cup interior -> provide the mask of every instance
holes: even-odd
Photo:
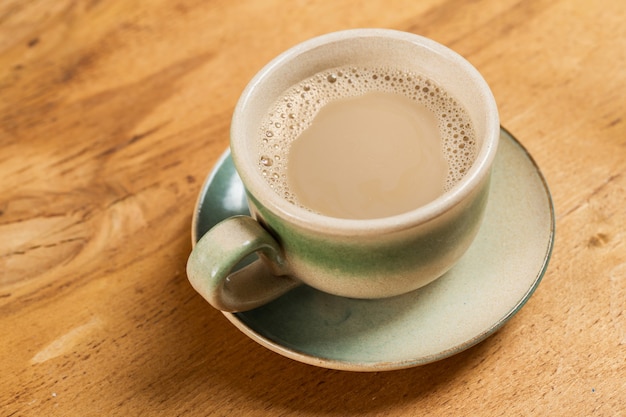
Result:
[[[288,88],[324,70],[342,66],[396,67],[427,77],[446,89],[465,108],[473,122],[476,135],[477,149],[476,159],[467,174],[450,190],[434,201],[411,212],[394,217],[417,217],[431,216],[453,204],[469,192],[488,172],[496,150],[499,133],[499,118],[494,98],[485,80],[471,64],[457,53],[444,46],[426,38],[408,33],[383,29],[356,29],[324,35],[299,44],[280,55],[264,67],[251,81],[244,91],[235,110],[231,127],[231,148],[235,165],[248,191],[268,209],[304,223],[322,223],[337,227],[364,221],[325,218],[288,202],[276,194],[263,179],[257,167],[259,131],[263,118],[276,101]],[[370,223],[385,223],[385,219],[374,219]]]

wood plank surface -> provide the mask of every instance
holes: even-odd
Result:
[[[357,415],[361,416],[476,415],[626,416],[626,4],[620,0],[441,0],[305,1],[155,0],[147,2],[83,0],[2,0],[0,8],[0,416],[170,416]],[[499,105],[502,124],[524,144],[540,166],[551,189],[557,216],[557,236],[551,263],[541,285],[525,307],[496,334],[471,349],[439,362],[399,372],[355,373],[316,368],[279,356],[246,337],[191,289],[185,274],[193,207],[204,178],[227,145],[230,118],[238,96],[251,77],[274,56],[298,42],[323,33],[353,27],[387,27],[425,35],[447,45],[468,58],[488,80]]]

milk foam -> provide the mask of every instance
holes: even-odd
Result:
[[[279,99],[265,117],[260,129],[258,145],[258,166],[261,173],[271,188],[290,202],[299,205],[296,196],[289,188],[286,173],[290,145],[303,131],[309,127],[318,111],[331,101],[358,96],[374,91],[397,93],[416,101],[428,108],[436,116],[442,140],[443,153],[449,168],[445,186],[445,192],[453,187],[468,171],[476,156],[476,143],[474,130],[470,119],[464,108],[442,88],[430,80],[420,75],[392,68],[340,67],[318,73],[287,90]]]

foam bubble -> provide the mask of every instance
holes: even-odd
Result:
[[[286,178],[287,156],[291,142],[297,138],[312,122],[319,110],[328,103],[335,100],[359,96],[373,91],[395,93],[411,98],[425,106],[436,115],[441,136],[444,156],[449,166],[445,188],[446,192],[462,179],[473,163],[476,155],[476,144],[475,135],[470,118],[464,108],[442,88],[431,80],[418,74],[393,68],[375,67],[364,68],[347,66],[328,70],[318,73],[288,89],[268,112],[260,127],[258,146],[258,162],[259,170],[270,186],[280,195],[297,204],[296,197],[289,189]]]

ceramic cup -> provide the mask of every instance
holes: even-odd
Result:
[[[384,298],[415,290],[440,277],[456,263],[470,245],[479,228],[489,192],[490,175],[500,133],[498,113],[493,95],[483,78],[469,62],[443,45],[414,34],[382,29],[357,29],[323,35],[293,47],[270,62],[252,79],[239,100],[232,119],[230,148],[235,167],[245,187],[251,215],[228,218],[214,227],[197,242],[188,260],[187,273],[192,286],[211,304],[218,309],[231,312],[253,309],[272,300],[298,285],[305,284],[328,293],[351,298]],[[321,215],[291,203],[272,190],[258,168],[259,154],[254,142],[258,139],[262,118],[286,89],[319,72],[344,65],[365,66],[396,66],[430,78],[444,88],[465,107],[474,126],[477,146],[475,161],[462,179],[432,202],[402,214],[369,220],[333,218]],[[254,254],[259,257],[245,267],[239,266]]]

